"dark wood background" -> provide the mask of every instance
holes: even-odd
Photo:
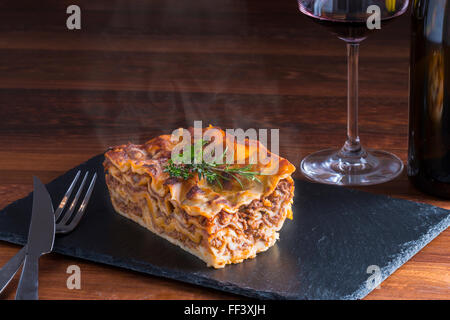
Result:
[[[32,174],[48,182],[70,168],[103,151],[109,146],[129,142],[142,142],[156,135],[171,132],[175,127],[192,125],[194,120],[227,128],[281,128],[281,154],[297,166],[302,158],[310,152],[323,148],[340,146],[346,138],[346,51],[344,43],[299,14],[295,0],[272,1],[266,0],[153,0],[39,1],[24,0],[0,2],[0,208],[32,191]],[[409,16],[403,16],[364,42],[360,51],[360,135],[365,146],[394,152],[406,162],[408,106]],[[51,254],[41,259],[40,296],[44,299],[186,299],[237,298],[233,295],[123,270]],[[366,299],[450,299],[450,231],[446,230],[371,293]],[[389,183],[360,189],[429,203],[450,209],[450,203],[418,192],[411,186],[404,172],[401,177]],[[81,7],[82,30],[70,31],[66,28],[66,7],[74,3]],[[82,273],[82,290],[66,289],[66,268],[72,264],[80,265]],[[0,266],[18,251],[18,246],[0,243]],[[13,299],[18,276],[0,297]]]

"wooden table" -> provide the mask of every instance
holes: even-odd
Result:
[[[130,141],[139,142],[181,126],[193,125],[194,119],[226,128],[281,128],[281,154],[297,165],[304,156],[313,151],[343,144],[346,131],[346,54],[345,44],[298,13],[296,1],[243,0],[189,1],[169,0],[75,1],[81,8],[81,30],[69,31],[66,27],[66,9],[73,1],[1,1],[0,10],[0,208],[32,191],[32,175],[37,175],[46,183],[92,156],[101,153],[109,146]],[[360,52],[360,133],[364,146],[392,151],[407,161],[409,18],[404,16],[363,42]],[[239,298],[230,294],[57,255],[52,253],[41,260],[40,295],[42,299],[218,299]],[[366,299],[450,299],[450,230],[446,230],[372,292]],[[411,186],[404,172],[398,179],[389,183],[360,189],[428,203],[450,209],[450,203],[418,192]],[[68,290],[66,268],[73,263],[81,267],[82,290]],[[0,242],[0,266],[18,251],[17,246]],[[1,297],[13,299],[18,276]]]

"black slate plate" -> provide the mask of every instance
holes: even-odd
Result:
[[[372,290],[366,283],[371,274],[367,272],[368,267],[374,265],[380,268],[382,281],[386,278],[440,233],[450,225],[449,211],[428,205],[337,187],[315,184],[297,180],[293,221],[287,220],[280,234],[280,241],[267,252],[259,254],[256,258],[218,270],[206,267],[203,262],[114,212],[109,200],[102,168],[103,154],[73,169],[47,185],[56,208],[77,169],[98,171],[99,177],[85,217],[74,232],[65,236],[57,236],[54,251],[62,254],[107,264],[257,298],[318,299],[361,299]],[[28,228],[32,203],[32,194],[11,204],[0,212],[0,240],[24,245]]]

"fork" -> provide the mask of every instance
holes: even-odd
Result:
[[[87,179],[89,172],[86,172],[76,194],[69,207],[65,212],[64,210],[74,189],[82,171],[78,171],[74,179],[62,199],[55,213],[55,234],[67,234],[74,230],[78,225],[85,212],[86,207],[88,203],[94,187],[97,176],[96,172],[92,178],[83,200],[76,213],[73,214]],[[22,264],[26,255],[27,247],[26,245],[0,269],[0,293],[5,289]]]

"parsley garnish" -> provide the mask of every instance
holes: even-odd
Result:
[[[176,163],[170,158],[164,168],[164,172],[168,172],[171,177],[179,178],[186,180],[196,175],[198,176],[199,180],[204,179],[210,184],[219,186],[219,188],[223,189],[222,181],[235,180],[244,190],[244,186],[241,179],[243,178],[249,181],[256,181],[262,183],[256,175],[264,175],[264,173],[251,171],[252,166],[248,165],[241,167],[232,167],[228,164],[218,164],[214,162],[206,162],[202,159],[201,163],[193,163],[195,157],[200,155],[194,153],[195,146],[191,145],[191,152],[190,163]],[[196,143],[202,147],[209,142],[200,140]],[[179,154],[180,160],[184,159],[184,154]],[[227,148],[223,153],[223,159],[226,156]]]

